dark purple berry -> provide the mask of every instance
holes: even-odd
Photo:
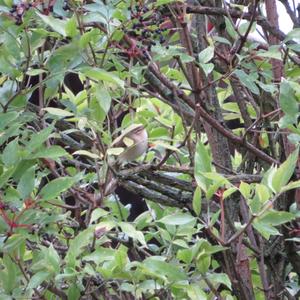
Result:
[[[134,31],[130,31],[129,34],[134,37],[137,37],[138,36],[136,32]]]
[[[161,44],[165,42],[166,41],[164,37],[162,36],[160,36],[160,42]]]
[[[21,25],[22,23],[22,19],[21,18],[17,18],[15,24],[17,25]]]

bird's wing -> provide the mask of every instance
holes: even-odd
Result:
[[[122,134],[113,141],[110,147],[128,147],[126,140],[124,143],[124,139],[128,133],[129,133],[135,129],[141,126],[144,126],[141,124],[132,124],[123,131]]]

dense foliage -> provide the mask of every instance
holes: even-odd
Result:
[[[282,1],[295,27],[288,35],[280,31],[276,14],[276,0],[265,0],[265,6],[257,1],[238,1],[230,4],[223,1],[131,1],[71,0],[27,1],[0,0],[0,253],[0,299],[242,299],[298,299],[300,292],[300,258],[298,254],[300,225],[297,221],[300,207],[298,145],[300,138],[299,111],[300,89],[300,56],[299,35],[300,17],[296,8],[287,1]],[[149,135],[149,149],[137,161],[118,165],[112,163],[125,148],[113,147],[115,139],[132,124],[143,124]],[[249,38],[259,25],[266,41]]]

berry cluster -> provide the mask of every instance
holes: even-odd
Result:
[[[172,28],[172,24],[169,18],[169,16],[165,15],[163,17],[162,13],[161,8],[154,7],[150,7],[140,5],[136,5],[134,8],[130,8],[131,14],[132,28],[126,32],[127,34],[132,37],[139,41],[145,46],[146,46],[148,51],[151,51],[151,47],[156,45],[157,41],[161,44],[165,44],[166,40],[167,31]]]
[[[28,2],[24,0],[22,0],[17,4],[13,4],[11,9],[10,10],[10,16],[14,18],[16,21],[16,25],[21,25],[23,21],[23,17],[26,11],[33,7],[34,7],[39,10],[42,14],[47,15],[49,15],[51,11],[52,12],[53,12],[53,8],[55,1],[56,0],[51,0],[49,1],[47,7],[44,2],[45,1],[39,1],[39,0]]]
[[[18,4],[13,4],[11,9],[10,10],[10,16],[13,17],[16,21],[16,25],[21,25],[22,23],[23,16],[26,11],[31,8],[32,4],[30,3],[22,2]]]
[[[70,7],[68,1],[69,0],[64,0],[62,8],[64,8],[62,9],[66,11],[70,9]]]

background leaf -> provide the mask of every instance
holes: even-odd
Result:
[[[46,185],[43,187],[39,194],[39,195],[42,199],[43,200],[51,200],[55,198],[61,194],[63,192],[69,189],[75,182],[74,178],[70,177],[63,177],[61,178],[57,178],[51,181]]]
[[[199,141],[196,146],[195,159],[195,167],[194,174],[197,184],[206,192],[208,188],[211,183],[211,180],[207,179],[203,174],[207,172],[211,172],[211,160],[209,155],[203,144]]]

